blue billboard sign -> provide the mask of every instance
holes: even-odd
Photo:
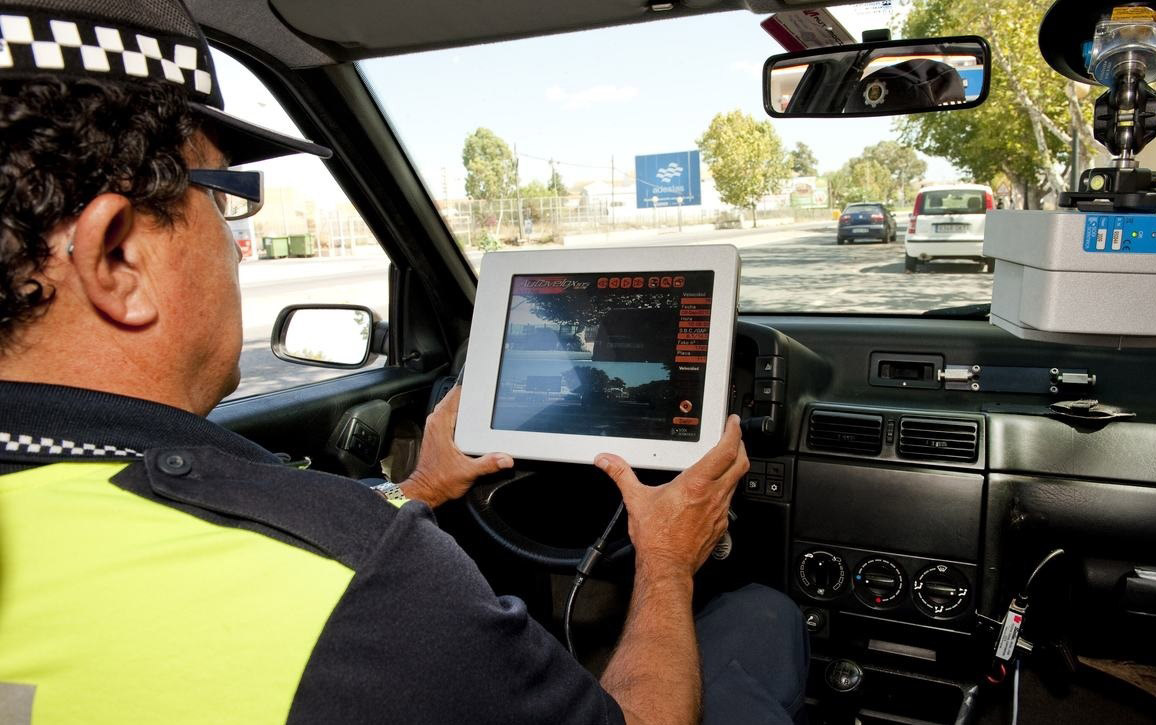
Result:
[[[700,154],[698,150],[638,156],[635,157],[636,196],[637,208],[701,205]]]

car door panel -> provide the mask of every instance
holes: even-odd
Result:
[[[309,457],[318,467],[340,473],[345,473],[329,443],[345,412],[359,405],[371,401],[385,401],[391,408],[388,429],[381,431],[381,451],[390,451],[396,431],[421,430],[431,389],[443,368],[417,374],[402,368],[385,367],[287,390],[224,403],[210,413],[209,419],[275,452],[284,453],[295,461]]]

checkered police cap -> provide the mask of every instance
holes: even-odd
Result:
[[[205,37],[181,0],[0,0],[0,80],[50,75],[73,79],[86,78],[128,83],[150,80],[169,82],[185,88],[191,108],[211,126],[229,150],[234,165],[299,152],[329,157],[330,150],[309,142],[285,136],[224,114],[223,100]]]

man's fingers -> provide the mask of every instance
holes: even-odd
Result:
[[[454,385],[450,390],[435,407],[434,415],[445,416],[451,429],[456,428],[456,422],[460,399],[461,391],[461,385]]]
[[[749,461],[745,455],[740,454],[735,459],[730,466],[719,478],[723,483],[727,487],[732,491],[742,479],[749,469]]]
[[[732,415],[727,419],[723,434],[718,444],[709,451],[696,463],[691,467],[696,473],[709,478],[717,478],[731,467],[737,457],[741,443],[741,433],[738,416]]]
[[[619,456],[612,454],[604,453],[595,458],[595,465],[602,470],[613,480],[620,490],[624,499],[633,494],[634,489],[642,485],[627,462]]]
[[[513,458],[507,454],[501,453],[491,453],[476,459],[471,459],[471,464],[475,478],[481,476],[495,473],[501,470],[512,468],[514,464]]]

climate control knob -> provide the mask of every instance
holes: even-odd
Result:
[[[865,605],[874,609],[885,609],[898,605],[905,590],[905,578],[902,569],[893,560],[883,557],[865,559],[856,569],[853,579],[854,590],[857,598]]]
[[[797,572],[800,585],[807,594],[818,599],[832,599],[844,593],[847,581],[847,570],[842,557],[837,554],[823,550],[811,550],[801,556],[798,563]]]
[[[969,582],[962,572],[947,564],[936,564],[922,570],[914,579],[912,586],[914,600],[917,606],[924,614],[937,619],[948,619],[964,614],[971,597]]]

